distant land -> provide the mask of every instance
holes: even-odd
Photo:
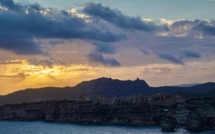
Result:
[[[62,122],[89,124],[118,125],[127,125],[134,126],[132,125],[145,126],[161,126],[161,130],[172,132],[178,127],[182,127],[192,132],[196,132],[208,130],[212,130],[215,131],[215,83],[211,82],[201,84],[182,87],[171,86],[157,87],[151,87],[143,80],[137,79],[133,81],[128,79],[124,81],[110,78],[101,78],[88,81],[84,81],[73,87],[66,87],[62,88],[54,87],[49,87],[37,89],[28,89],[12,93],[4,96],[0,96],[0,120],[37,121]]]
[[[203,83],[191,83],[189,84],[176,85],[172,85],[172,86],[177,87],[190,87],[198,85],[201,85]]]
[[[179,94],[183,95],[187,97],[208,97],[215,96],[215,82],[210,82],[202,84],[181,86],[171,86],[155,87],[151,87],[143,80],[137,79],[133,81],[131,80],[127,80],[123,81],[118,79],[106,78],[102,77],[104,78],[100,78],[88,81],[84,81],[77,85],[73,87],[65,87],[61,88],[57,87],[48,87],[36,89],[27,89],[8,94],[9,95],[0,96],[0,105],[9,104],[29,102],[37,102],[55,100],[60,100],[67,99],[78,98],[82,96],[93,95],[101,97],[126,97],[131,96],[144,95],[149,96],[156,93],[171,94]]]

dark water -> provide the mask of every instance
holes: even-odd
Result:
[[[41,122],[22,122],[4,121],[0,121],[0,134],[166,134],[163,132],[161,132],[159,127],[135,127],[117,126],[113,126],[95,125],[86,125],[66,124],[51,123]],[[179,129],[173,134],[190,134],[190,133],[183,129]],[[197,133],[200,134],[211,134],[214,132],[204,132],[202,133]]]

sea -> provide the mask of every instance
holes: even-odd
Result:
[[[87,125],[58,123],[37,122],[33,122],[5,121],[0,121],[0,134],[171,134],[167,132],[161,132],[161,131],[160,127],[144,127],[138,126],[134,127],[126,126],[115,126],[95,125]],[[180,128],[181,129],[178,129],[174,132],[171,133],[175,134],[192,134],[184,129]],[[207,131],[205,132],[197,133],[199,134],[214,134],[215,132]]]

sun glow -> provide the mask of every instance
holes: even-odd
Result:
[[[65,86],[73,86],[83,80],[87,80],[92,78],[97,74],[94,70],[93,72],[92,67],[91,67],[87,65],[67,65],[69,66],[59,65],[48,66],[38,65],[33,65],[27,61],[25,60],[12,60],[14,61],[9,61],[1,62],[0,65],[0,79],[1,89],[0,94],[5,94],[18,90],[28,88],[35,88],[51,86],[58,86],[56,87]],[[12,82],[13,84],[10,83]]]
[[[92,66],[85,64],[56,65],[49,66],[41,65],[36,65],[32,64],[25,60],[12,60],[8,61],[0,62],[0,84],[1,86],[0,91],[0,95],[7,94],[19,90],[28,88],[53,87],[75,86],[77,84],[83,81],[89,80],[101,77],[110,77],[114,79],[128,80],[129,79],[135,79],[138,77],[145,80],[151,86],[157,86],[161,85],[165,82],[168,81],[167,85],[185,83],[189,79],[198,79],[198,75],[209,81],[213,75],[210,70],[202,70],[207,67],[215,68],[214,62],[210,62],[206,64],[201,64],[201,62],[191,62],[185,66],[170,64],[152,64],[136,66],[126,67],[114,67],[96,66]],[[191,69],[196,71],[194,75],[191,70]],[[200,71],[199,68],[203,68]],[[182,72],[180,74],[177,72]]]

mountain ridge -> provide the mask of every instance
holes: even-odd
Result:
[[[14,92],[3,96],[0,96],[0,105],[14,103],[32,102],[52,100],[56,100],[76,98],[86,95],[95,95],[103,97],[122,97],[127,96],[144,95],[148,95],[148,96],[156,93],[171,94],[184,94],[184,95],[188,94],[192,97],[192,94],[197,96],[203,94],[207,96],[214,95],[215,95],[215,83],[213,82],[208,82],[203,84],[190,87],[175,87],[171,86],[155,87],[150,87],[145,81],[138,78],[135,80],[121,80],[109,78],[101,77],[103,78],[100,78],[82,82],[73,87],[48,87],[36,89],[31,88]]]

